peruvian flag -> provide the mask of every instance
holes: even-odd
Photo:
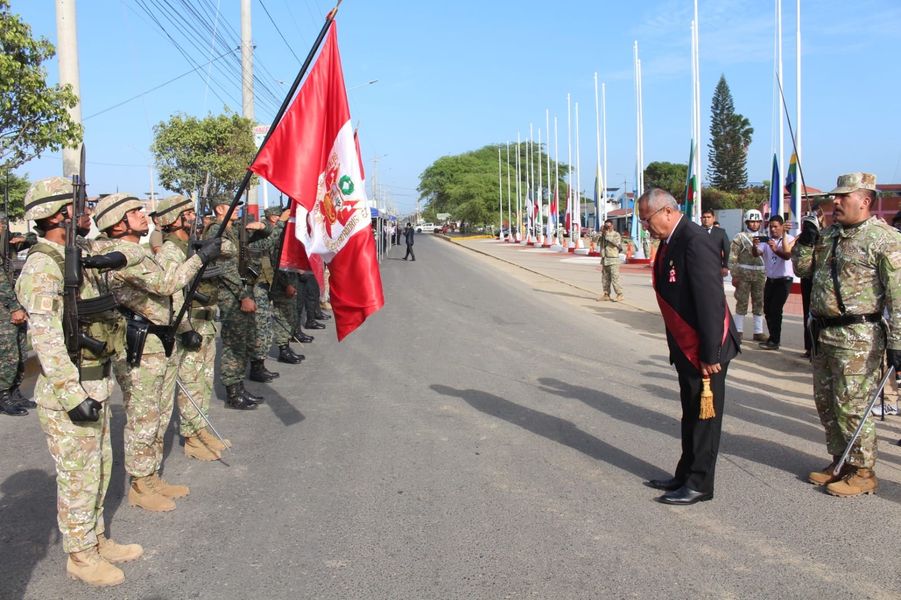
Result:
[[[548,221],[546,226],[547,230],[546,237],[551,238],[554,234],[554,228],[559,217],[558,212],[558,204],[557,191],[555,188],[553,198],[549,207]]]
[[[385,305],[364,187],[361,161],[351,122],[337,41],[336,26],[333,21],[316,62],[296,97],[250,168],[290,197],[294,219],[288,223],[280,267],[291,269],[305,268],[308,258],[319,257],[329,268],[330,301],[333,308],[339,341],[357,328],[366,318]]]
[[[565,219],[565,229],[568,234],[571,230],[572,221],[571,208],[571,189],[572,188],[568,189],[566,206]]]

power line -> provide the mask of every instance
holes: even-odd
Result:
[[[275,21],[272,17],[267,8],[263,0],[258,0],[261,6],[272,24],[281,38],[292,54],[299,63],[301,62],[298,56],[287,40],[283,34]]]

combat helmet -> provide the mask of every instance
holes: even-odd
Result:
[[[97,228],[101,231],[105,231],[122,220],[126,213],[132,210],[145,207],[143,202],[137,198],[127,193],[116,193],[104,197],[98,202],[95,208],[93,218]]]
[[[156,210],[148,215],[154,218],[160,227],[167,227],[173,224],[178,218],[181,213],[187,210],[193,210],[193,203],[190,199],[180,195],[174,195],[162,199],[158,204]]]
[[[745,212],[744,218],[745,222],[752,221],[763,221],[762,215],[760,211],[755,209],[750,209]]]
[[[30,187],[24,199],[25,212],[24,216],[26,220],[40,220],[53,216],[65,206],[73,202],[73,186],[72,181],[64,177],[57,176],[36,181]]]

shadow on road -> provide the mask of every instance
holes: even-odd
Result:
[[[248,390],[254,393],[258,393],[264,396],[266,401],[263,406],[268,405],[272,411],[286,427],[294,425],[305,420],[305,416],[288,401],[271,387],[267,386],[265,390]]]
[[[481,412],[505,421],[565,446],[572,448],[594,459],[605,462],[613,466],[644,479],[660,477],[663,473],[660,468],[642,460],[583,431],[569,421],[532,409],[522,406],[500,397],[486,392],[470,389],[458,389],[434,383],[430,388],[440,394],[459,398]]]
[[[60,538],[56,517],[56,486],[54,476],[38,469],[30,469],[12,474],[0,484],[0,552],[0,563],[3,567],[2,583],[0,583],[0,596],[7,598],[23,598],[35,567],[47,555],[49,547],[58,543]],[[58,558],[61,562],[59,568],[64,568],[62,561],[65,555],[60,553]]]

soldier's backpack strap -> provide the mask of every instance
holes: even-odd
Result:
[[[830,269],[834,287],[834,292],[836,297],[837,305],[842,315],[846,313],[846,308],[842,298],[840,287],[836,254],[837,248],[841,235],[836,235],[833,241],[832,248],[832,252],[830,260]]]
[[[44,242],[40,242],[29,248],[29,256],[35,253],[45,254],[54,260],[54,261],[60,269],[61,273],[64,273],[65,259],[63,253],[53,246]]]

